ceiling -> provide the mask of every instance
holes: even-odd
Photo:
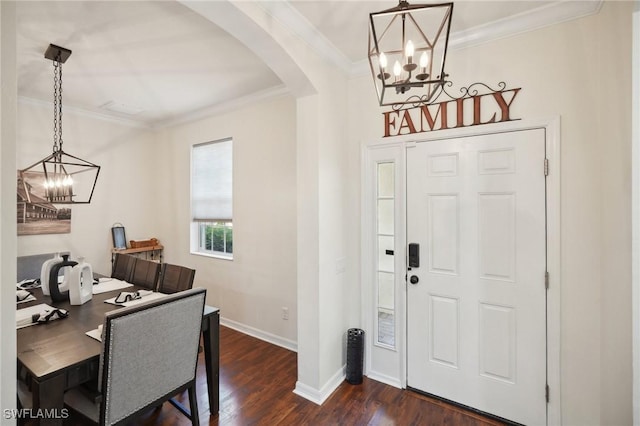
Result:
[[[124,120],[147,126],[160,126],[183,121],[240,100],[286,91],[282,81],[256,54],[213,22],[177,1],[18,1],[17,7],[18,94],[22,102],[51,103],[53,95],[53,65],[43,55],[50,42],[72,50],[73,54],[63,66],[64,110],[77,110],[106,118]],[[258,4],[305,40],[311,48],[336,64],[349,76],[366,72],[366,56],[368,36],[368,14],[396,6],[398,1],[258,0]],[[597,12],[601,0],[569,1],[466,1],[455,2],[450,45],[454,48],[501,37]]]

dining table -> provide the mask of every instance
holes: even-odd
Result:
[[[19,379],[25,380],[32,394],[32,407],[29,412],[40,425],[61,425],[68,412],[64,407],[64,391],[97,378],[102,345],[100,341],[85,334],[103,324],[105,313],[121,307],[104,301],[118,296],[121,291],[134,292],[143,288],[134,286],[125,288],[93,294],[90,300],[80,305],[71,305],[69,300],[54,303],[50,296],[44,296],[41,288],[29,289],[35,299],[17,305],[17,318],[20,309],[32,308],[42,303],[69,312],[67,317],[44,323],[17,328],[17,363]],[[219,309],[205,304],[202,322],[202,342],[206,373],[210,415],[216,415],[219,410]],[[141,348],[131,356],[144,356],[145,349]]]

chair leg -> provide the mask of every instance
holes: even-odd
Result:
[[[170,403],[180,412],[187,417],[191,419],[192,425],[197,426],[199,425],[199,417],[197,401],[197,397],[195,389],[195,383],[190,387],[188,388],[189,406],[189,411],[187,408],[174,398],[171,398],[167,401]]]
[[[199,426],[199,415],[197,401],[197,397],[195,387],[195,383],[188,389],[190,406],[192,426]]]

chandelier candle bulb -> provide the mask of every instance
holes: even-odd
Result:
[[[429,62],[429,58],[426,52],[423,52],[420,59],[420,68],[421,66],[426,73],[426,67],[427,67]]]
[[[429,77],[429,73],[427,73],[427,68],[429,64],[429,57],[427,53],[428,52],[423,52],[420,58],[420,65],[421,71],[420,73],[416,75],[416,79],[420,81],[424,81],[425,80]]]
[[[405,50],[405,55],[407,58],[407,64],[404,65],[404,69],[409,72],[410,72],[417,68],[417,65],[413,63],[413,58],[415,51],[414,45],[412,41],[408,39]]]
[[[408,63],[410,63],[412,62],[412,58],[414,54],[414,46],[412,41],[410,40],[408,40],[406,46],[405,51]]]
[[[388,64],[386,56],[383,51],[379,56],[379,64],[381,69],[381,73],[377,75],[379,79],[384,80],[388,79],[391,76],[385,70]]]
[[[402,69],[400,63],[396,60],[395,64],[394,65],[394,69],[393,69],[396,80],[397,82],[400,76],[402,71]]]

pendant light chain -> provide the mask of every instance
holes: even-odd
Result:
[[[58,97],[59,95],[58,104],[58,133],[59,149],[62,150],[63,139],[62,124],[62,67],[61,63],[58,63]]]
[[[53,152],[56,153],[57,151],[62,149],[63,140],[62,139],[62,67],[58,60],[53,60],[54,68],[54,125]]]
[[[53,101],[54,105],[53,130],[53,152],[55,153],[58,149],[58,73],[57,71],[59,66],[57,61],[53,61],[54,67],[54,97]]]

